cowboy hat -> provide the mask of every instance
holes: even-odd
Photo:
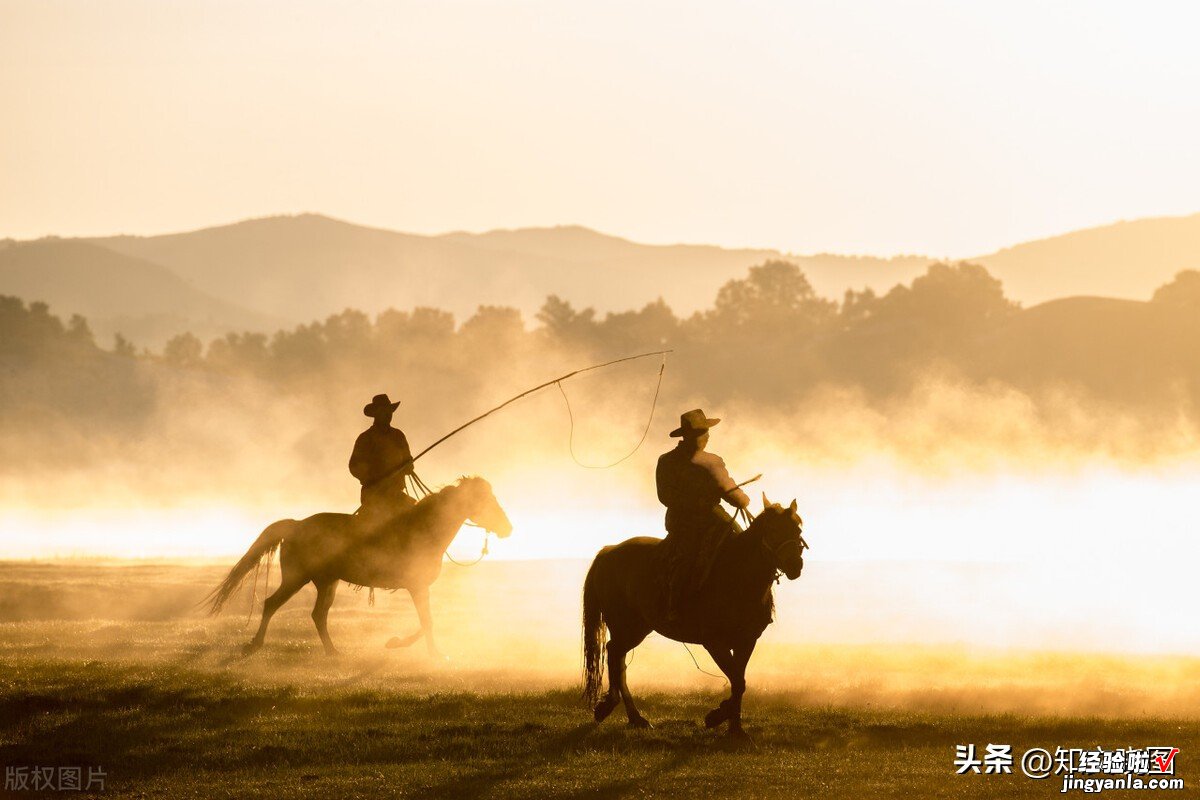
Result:
[[[363,407],[363,414],[373,418],[379,416],[385,409],[394,412],[396,408],[400,405],[400,401],[392,402],[387,394],[377,394],[372,398],[372,402]]]
[[[700,409],[693,409],[681,415],[680,420],[680,427],[670,432],[670,437],[681,437],[689,435],[699,435],[721,422],[719,418],[707,418],[704,412]]]

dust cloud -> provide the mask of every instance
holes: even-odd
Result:
[[[1191,617],[1190,567],[1200,555],[1187,499],[1200,476],[1196,431],[1183,411],[1145,414],[1100,405],[1063,389],[1037,399],[1012,389],[932,374],[907,395],[882,401],[830,383],[787,410],[764,410],[737,396],[705,410],[723,419],[710,444],[740,481],[763,472],[751,495],[799,503],[811,549],[801,580],[777,586],[778,611],[751,666],[753,685],[796,701],[1107,714],[1200,713],[1196,691],[1200,634]],[[79,457],[7,477],[0,492],[0,557],[35,561],[5,565],[0,586],[0,617],[9,650],[154,659],[185,652],[217,668],[248,635],[249,594],[221,621],[204,620],[195,605],[268,522],[326,510],[353,511],[358,489],[344,465],[374,384],[339,388],[325,405],[276,396],[244,381],[214,384],[183,375],[161,386],[146,421],[125,436],[61,438],[56,446]],[[344,586],[330,621],[333,635],[355,664],[378,664],[379,680],[425,680],[433,685],[560,687],[575,680],[579,664],[579,591],[589,558],[604,544],[662,531],[652,467],[680,410],[705,403],[666,381],[644,445],[611,469],[587,469],[619,460],[637,446],[650,412],[658,363],[650,361],[565,383],[575,421],[573,431],[562,396],[552,387],[469,429],[421,459],[417,470],[435,487],[466,473],[486,476],[516,527],[479,568],[448,567],[432,590],[442,647],[455,658],[448,672],[434,670],[417,652],[387,653],[380,643],[416,623],[407,595],[376,592],[376,606]],[[418,449],[490,405],[557,373],[517,359],[513,370],[467,398],[440,397],[435,389],[395,393],[405,400],[395,419]],[[654,637],[636,651],[633,679],[651,688],[706,691],[722,684],[699,671],[683,647]],[[296,662],[281,673],[321,669],[307,589],[279,617],[260,660]],[[467,528],[449,551],[461,561],[478,557],[483,538]],[[699,666],[716,671],[698,649]]]
[[[375,599],[342,587],[329,626],[342,655],[334,660],[323,655],[309,616],[316,592],[306,588],[276,616],[264,649],[248,660],[237,655],[257,621],[250,588],[220,618],[204,618],[194,604],[224,573],[224,565],[195,563],[87,562],[0,565],[0,658],[102,660],[132,665],[151,676],[164,666],[224,673],[251,683],[308,687],[310,693],[329,687],[444,692],[575,691],[579,672],[578,590],[585,561],[486,562],[470,569],[449,565],[433,591],[433,613],[445,662],[426,655],[422,647],[389,651],[382,646],[389,637],[417,629],[417,618],[405,593],[375,592]],[[902,582],[892,567],[813,564],[799,582],[778,587],[778,620],[761,641],[748,672],[753,704],[878,707],[953,713],[999,713],[1190,718],[1200,715],[1197,659],[1181,655],[1051,651],[982,644],[984,628],[996,622],[965,608],[956,630],[934,626],[911,638],[921,622],[911,613],[928,604],[946,616],[947,597],[987,572],[983,567],[946,571],[922,566],[925,597],[896,599],[887,593]],[[641,693],[683,692],[715,697],[726,689],[705,652],[652,636],[632,654],[629,663],[631,685]],[[974,626],[975,642],[954,640]]]

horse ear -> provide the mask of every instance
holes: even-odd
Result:
[[[797,512],[798,507],[797,499],[793,499],[790,505],[789,510],[793,513]]]
[[[762,501],[764,509],[769,508],[771,504],[767,497],[764,490],[762,493]]]

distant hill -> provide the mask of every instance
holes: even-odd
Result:
[[[707,245],[648,245],[574,226],[424,236],[366,227],[314,214],[262,218],[177,234],[0,244],[0,291],[48,301],[61,313],[83,312],[101,335],[120,330],[140,343],[154,344],[185,326],[206,337],[232,329],[268,330],[321,318],[349,307],[374,313],[388,307],[433,306],[450,310],[462,321],[481,304],[517,306],[529,319],[549,294],[558,294],[579,308],[592,306],[601,312],[635,309],[661,296],[681,316],[711,305],[719,287],[751,266],[776,257],[799,264],[819,294],[837,299],[849,288],[871,288],[880,294],[923,273],[932,259],[921,256],[882,258],[823,254],[802,256],[765,249],[729,249]],[[1143,300],[1181,269],[1200,267],[1200,215],[1124,222],[1027,243],[968,260],[980,263],[1002,281],[1007,295],[1027,305],[1069,295],[1102,295]]]
[[[847,287],[890,286],[919,274],[930,261],[926,258],[877,259],[834,256],[790,257],[771,250],[734,250],[698,245],[644,245],[577,226],[423,236],[358,226],[316,214],[250,220],[230,225],[165,236],[93,239],[91,243],[164,265],[198,287],[217,296],[232,298],[258,311],[299,322],[350,307],[376,312],[390,306],[405,308],[426,304],[451,310],[462,320],[481,304],[512,305],[532,315],[549,294],[557,294],[579,307],[594,307],[602,311],[635,309],[661,296],[678,312],[685,314],[711,304],[720,285],[766,259],[786,257],[801,264],[819,292],[838,297]]]
[[[1099,397],[1126,402],[1151,400],[1179,390],[1170,383],[1179,376],[1196,375],[1195,343],[1200,332],[1200,321],[1188,310],[1152,302],[1094,297],[1072,297],[1051,301],[1022,310],[986,340],[979,342],[972,362],[980,374],[1026,388],[1059,384],[1085,387]]]
[[[1121,222],[1021,244],[970,260],[983,265],[1003,282],[1007,294],[1027,304],[1073,295],[1096,295],[1134,299],[1148,299],[1156,288],[1169,281],[1178,272],[1185,269],[1200,269],[1200,213],[1191,216],[1152,218]]]
[[[165,267],[78,240],[45,239],[0,247],[0,294],[17,296],[29,302],[46,302],[55,314],[64,318],[76,313],[86,317],[99,343],[107,346],[118,331],[139,345],[158,345],[176,333],[189,330],[208,338],[231,330],[272,328],[280,322],[198,290]]]
[[[512,230],[496,230],[478,234],[454,233],[440,237],[481,249],[535,254],[541,257],[589,263],[616,273],[645,280],[661,274],[677,276],[682,285],[661,287],[655,296],[661,295],[678,311],[689,312],[710,305],[719,287],[728,280],[740,276],[738,271],[770,259],[781,259],[799,264],[817,292],[826,297],[839,298],[848,289],[872,288],[883,292],[898,283],[907,282],[923,272],[934,259],[924,256],[899,256],[888,258],[828,254],[798,255],[767,249],[727,249],[711,245],[645,245],[578,226],[561,226],[552,228],[528,228]],[[700,283],[699,298],[680,305],[674,298],[685,291],[687,282],[694,279]]]

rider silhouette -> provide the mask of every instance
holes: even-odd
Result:
[[[720,419],[708,418],[701,409],[694,409],[681,415],[680,427],[669,434],[682,439],[674,449],[659,457],[656,470],[657,497],[666,506],[665,525],[668,534],[664,542],[667,554],[668,621],[678,621],[686,602],[706,580],[719,545],[731,531],[738,530],[734,520],[720,505],[721,499],[742,510],[749,506],[749,497],[735,485],[720,457],[704,451],[709,439],[709,429],[719,423]]]
[[[412,455],[406,436],[402,431],[390,425],[393,415],[400,402],[392,402],[387,394],[378,394],[363,409],[363,414],[374,419],[373,424],[357,437],[349,463],[349,472],[362,483],[359,515],[370,528],[417,502],[406,491],[405,477],[414,473]]]

